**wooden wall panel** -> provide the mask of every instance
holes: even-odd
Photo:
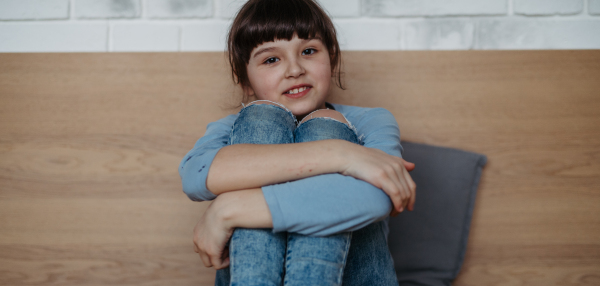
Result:
[[[234,111],[239,90],[232,84],[223,53],[116,53],[108,54],[0,54],[0,285],[211,285],[215,272],[204,268],[192,249],[191,230],[207,204],[190,202],[182,192],[176,169],[181,158],[204,132],[206,124]],[[600,285],[600,83],[600,51],[469,51],[461,52],[344,52],[346,91],[334,90],[332,101],[347,104],[386,107],[396,115],[404,140],[459,148],[486,154],[489,160],[480,185],[465,264],[455,285]]]

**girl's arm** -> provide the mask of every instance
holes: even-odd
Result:
[[[407,204],[410,210],[414,203],[414,187],[411,194],[410,177],[406,172],[405,162],[395,156],[400,156],[399,134],[395,120],[390,113],[382,109],[377,113],[383,112],[387,120],[379,122],[377,118],[371,118],[381,126],[365,126],[365,146],[379,149],[367,148],[341,140],[327,140],[293,144],[271,145],[260,145],[240,144],[225,147],[231,127],[236,118],[235,114],[209,125],[205,136],[198,141],[193,149],[186,155],[179,168],[184,190],[192,200],[212,200],[218,195],[225,192],[271,185],[284,182],[293,181],[318,175],[338,173],[351,176],[367,182],[385,191],[391,199],[395,207],[395,211],[402,211]],[[380,142],[372,145],[372,138],[391,140],[391,142]],[[385,123],[391,118],[394,123],[386,127]],[[354,184],[354,180],[343,180],[347,183]],[[391,136],[383,139],[382,135]]]
[[[227,192],[260,187],[304,178],[327,173],[337,173],[343,171],[344,155],[351,151],[352,144],[341,140],[326,140],[294,144],[264,145],[243,144],[227,145],[233,123],[236,119],[237,115],[230,116],[209,124],[205,134],[186,155],[180,164],[179,171],[182,180],[183,190],[192,200],[199,201],[213,200],[217,195]]]
[[[209,170],[206,183],[207,187],[213,194],[218,195],[226,192],[259,187],[297,180],[321,174],[342,172],[345,161],[343,155],[352,144],[342,140],[322,140],[310,142],[291,144],[258,145],[254,144],[237,144],[224,147],[218,152]]]
[[[399,165],[401,153],[400,136],[397,124],[393,115],[384,109],[368,109],[337,106],[336,109],[350,108],[344,112],[350,121],[355,123],[359,134],[363,136],[364,147],[339,140],[339,144],[355,148],[356,152],[347,152],[345,157],[354,163],[348,168],[349,172],[367,170],[366,174],[385,183],[379,185],[336,173],[320,175],[281,184],[271,185],[262,188],[264,197],[271,212],[274,231],[290,231],[314,235],[324,235],[358,229],[374,221],[385,218],[391,210],[390,197],[398,211],[402,210],[407,196],[403,199],[399,193],[396,181],[403,181],[411,191],[409,209],[414,201],[414,184],[403,165],[398,172],[388,164],[383,164],[388,160]],[[194,150],[189,154],[200,154],[196,156],[187,155],[180,169],[185,192],[192,198],[198,197],[191,187],[199,189],[203,187],[210,195],[209,199],[216,197],[205,186],[205,181],[198,178],[209,166],[204,154],[217,152],[212,150],[200,152],[195,151],[212,145],[201,141],[212,136],[219,125],[212,123],[207,130],[206,136],[201,139]],[[226,144],[235,116],[223,124],[222,145]],[[255,167],[250,169],[260,176],[271,171]],[[273,147],[278,145],[258,145],[254,147]],[[230,179],[234,180],[235,172],[225,172],[231,175]],[[186,189],[186,181],[194,183]],[[285,147],[293,147],[300,144],[289,144]],[[285,161],[283,153],[278,161]],[[186,175],[185,169],[184,162],[188,162]],[[395,189],[396,200],[392,196]],[[252,154],[239,154],[243,156]]]
[[[227,146],[232,126],[237,118],[237,113],[209,124],[205,134],[186,155],[179,166],[179,171],[182,181],[183,190],[193,201],[200,201],[213,200],[216,196],[225,192],[253,188],[295,180],[326,173],[332,173],[339,172],[340,162],[331,156],[337,154],[346,144],[340,140],[331,140],[310,142],[294,144],[268,145],[237,144]],[[330,152],[337,149],[338,152]]]

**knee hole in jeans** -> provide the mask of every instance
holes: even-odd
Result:
[[[329,118],[343,123],[347,125],[349,125],[349,123],[342,113],[339,112],[334,110],[328,109],[320,109],[310,113],[303,118],[299,124],[301,124],[311,119],[316,118]]]

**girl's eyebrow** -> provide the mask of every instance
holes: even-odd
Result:
[[[260,49],[260,50],[256,52],[253,56],[253,58],[255,58],[262,53],[268,52],[277,49],[276,47],[268,47],[266,48]]]

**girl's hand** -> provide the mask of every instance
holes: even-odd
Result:
[[[227,227],[222,214],[220,214],[220,208],[216,206],[218,198],[211,203],[211,204],[195,227],[193,233],[194,248],[195,252],[199,254],[204,266],[209,267],[213,267],[216,269],[222,269],[229,266],[229,259],[227,243],[233,233],[233,228]]]
[[[343,151],[343,156],[345,163],[341,173],[367,182],[383,190],[390,198],[394,206],[392,213],[393,217],[405,209],[414,210],[416,185],[408,173],[414,169],[415,165],[400,158],[388,154],[380,150],[352,144],[347,146],[352,149]]]
[[[222,269],[229,266],[229,251],[227,244],[233,233],[234,229],[238,227],[249,228],[271,228],[273,227],[271,214],[260,187],[254,189],[240,190],[221,194],[211,203],[194,229],[194,246],[195,252],[199,253],[201,260],[206,267],[213,267],[216,269]]]

